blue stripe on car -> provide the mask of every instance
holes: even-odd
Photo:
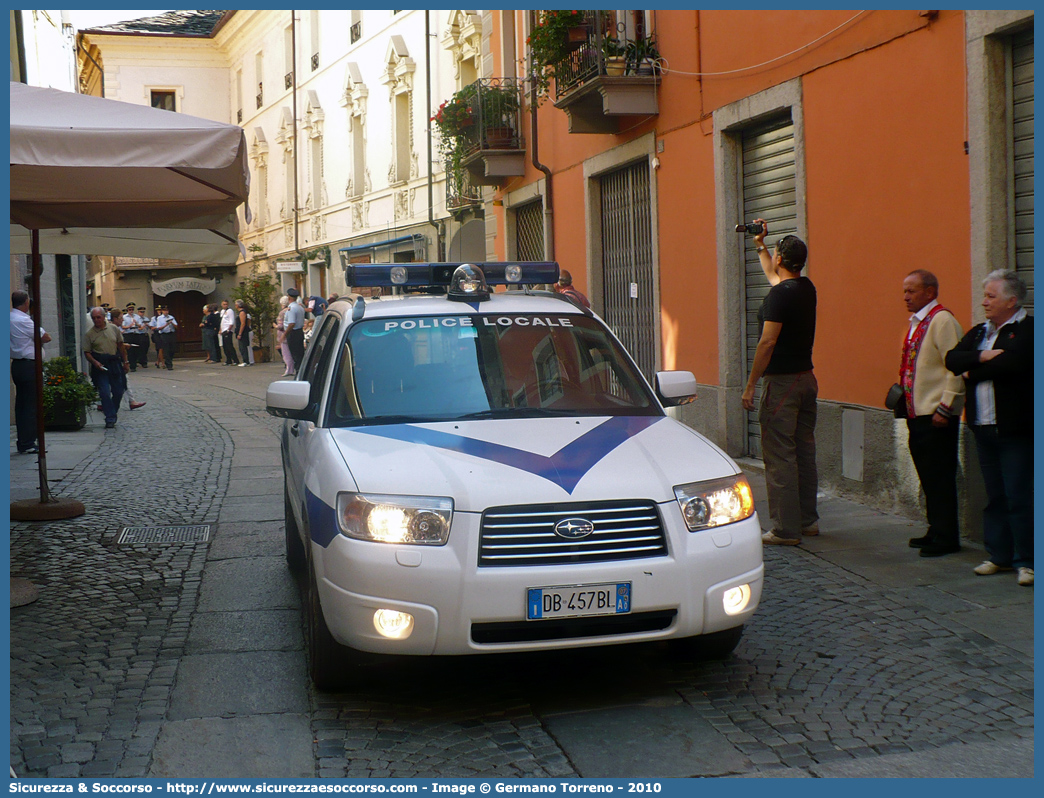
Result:
[[[328,547],[339,531],[336,519],[336,510],[328,505],[306,488],[306,505],[308,529],[311,540],[324,548]]]
[[[570,493],[587,473],[606,456],[627,440],[661,420],[664,416],[618,416],[609,419],[568,444],[550,457],[512,447],[412,425],[393,425],[377,427],[355,428],[355,432],[417,444],[432,446],[499,463],[534,474],[558,485]]]

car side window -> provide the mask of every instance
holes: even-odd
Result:
[[[330,312],[323,314],[324,318],[310,348],[310,356],[306,362],[303,378],[311,384],[309,403],[317,406],[321,400],[323,388],[331,359],[331,354],[335,348],[331,343],[336,341],[340,325],[340,319]]]

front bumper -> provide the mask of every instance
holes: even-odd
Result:
[[[312,544],[319,592],[327,627],[340,643],[362,651],[408,655],[456,655],[477,653],[539,650],[686,637],[720,631],[746,623],[759,604],[763,579],[761,532],[757,516],[714,530],[690,533],[684,525],[675,501],[659,505],[668,541],[668,555],[654,558],[575,565],[548,565],[533,567],[477,567],[480,514],[456,512],[448,544],[440,547],[404,546],[360,541],[337,535],[327,548]],[[568,623],[552,637],[540,639],[539,624],[551,631],[551,621],[525,621],[528,588],[607,583],[631,582],[631,612],[591,624],[575,624],[586,636],[571,636]],[[392,640],[381,636],[374,625],[374,613],[381,608],[410,613],[414,619],[413,631],[406,639]],[[727,589],[748,585],[751,599],[743,612],[726,614],[722,596]],[[476,642],[475,628],[498,630],[494,642]]]

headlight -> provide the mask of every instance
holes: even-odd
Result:
[[[447,542],[452,519],[453,503],[451,499],[439,497],[419,497],[352,493],[340,493],[337,502],[337,517],[341,532],[349,537],[376,542],[429,545],[442,545]]]
[[[674,490],[686,524],[689,530],[694,531],[717,527],[749,518],[754,512],[754,501],[750,487],[742,473],[725,478],[676,486]]]

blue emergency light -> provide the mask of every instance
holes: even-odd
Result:
[[[485,284],[490,286],[505,285],[529,286],[556,283],[560,274],[557,262],[513,262],[369,264],[344,263],[346,285],[354,287],[400,287],[419,290],[434,287],[449,290],[454,282],[454,275],[460,267],[464,266],[479,270],[484,277]]]

